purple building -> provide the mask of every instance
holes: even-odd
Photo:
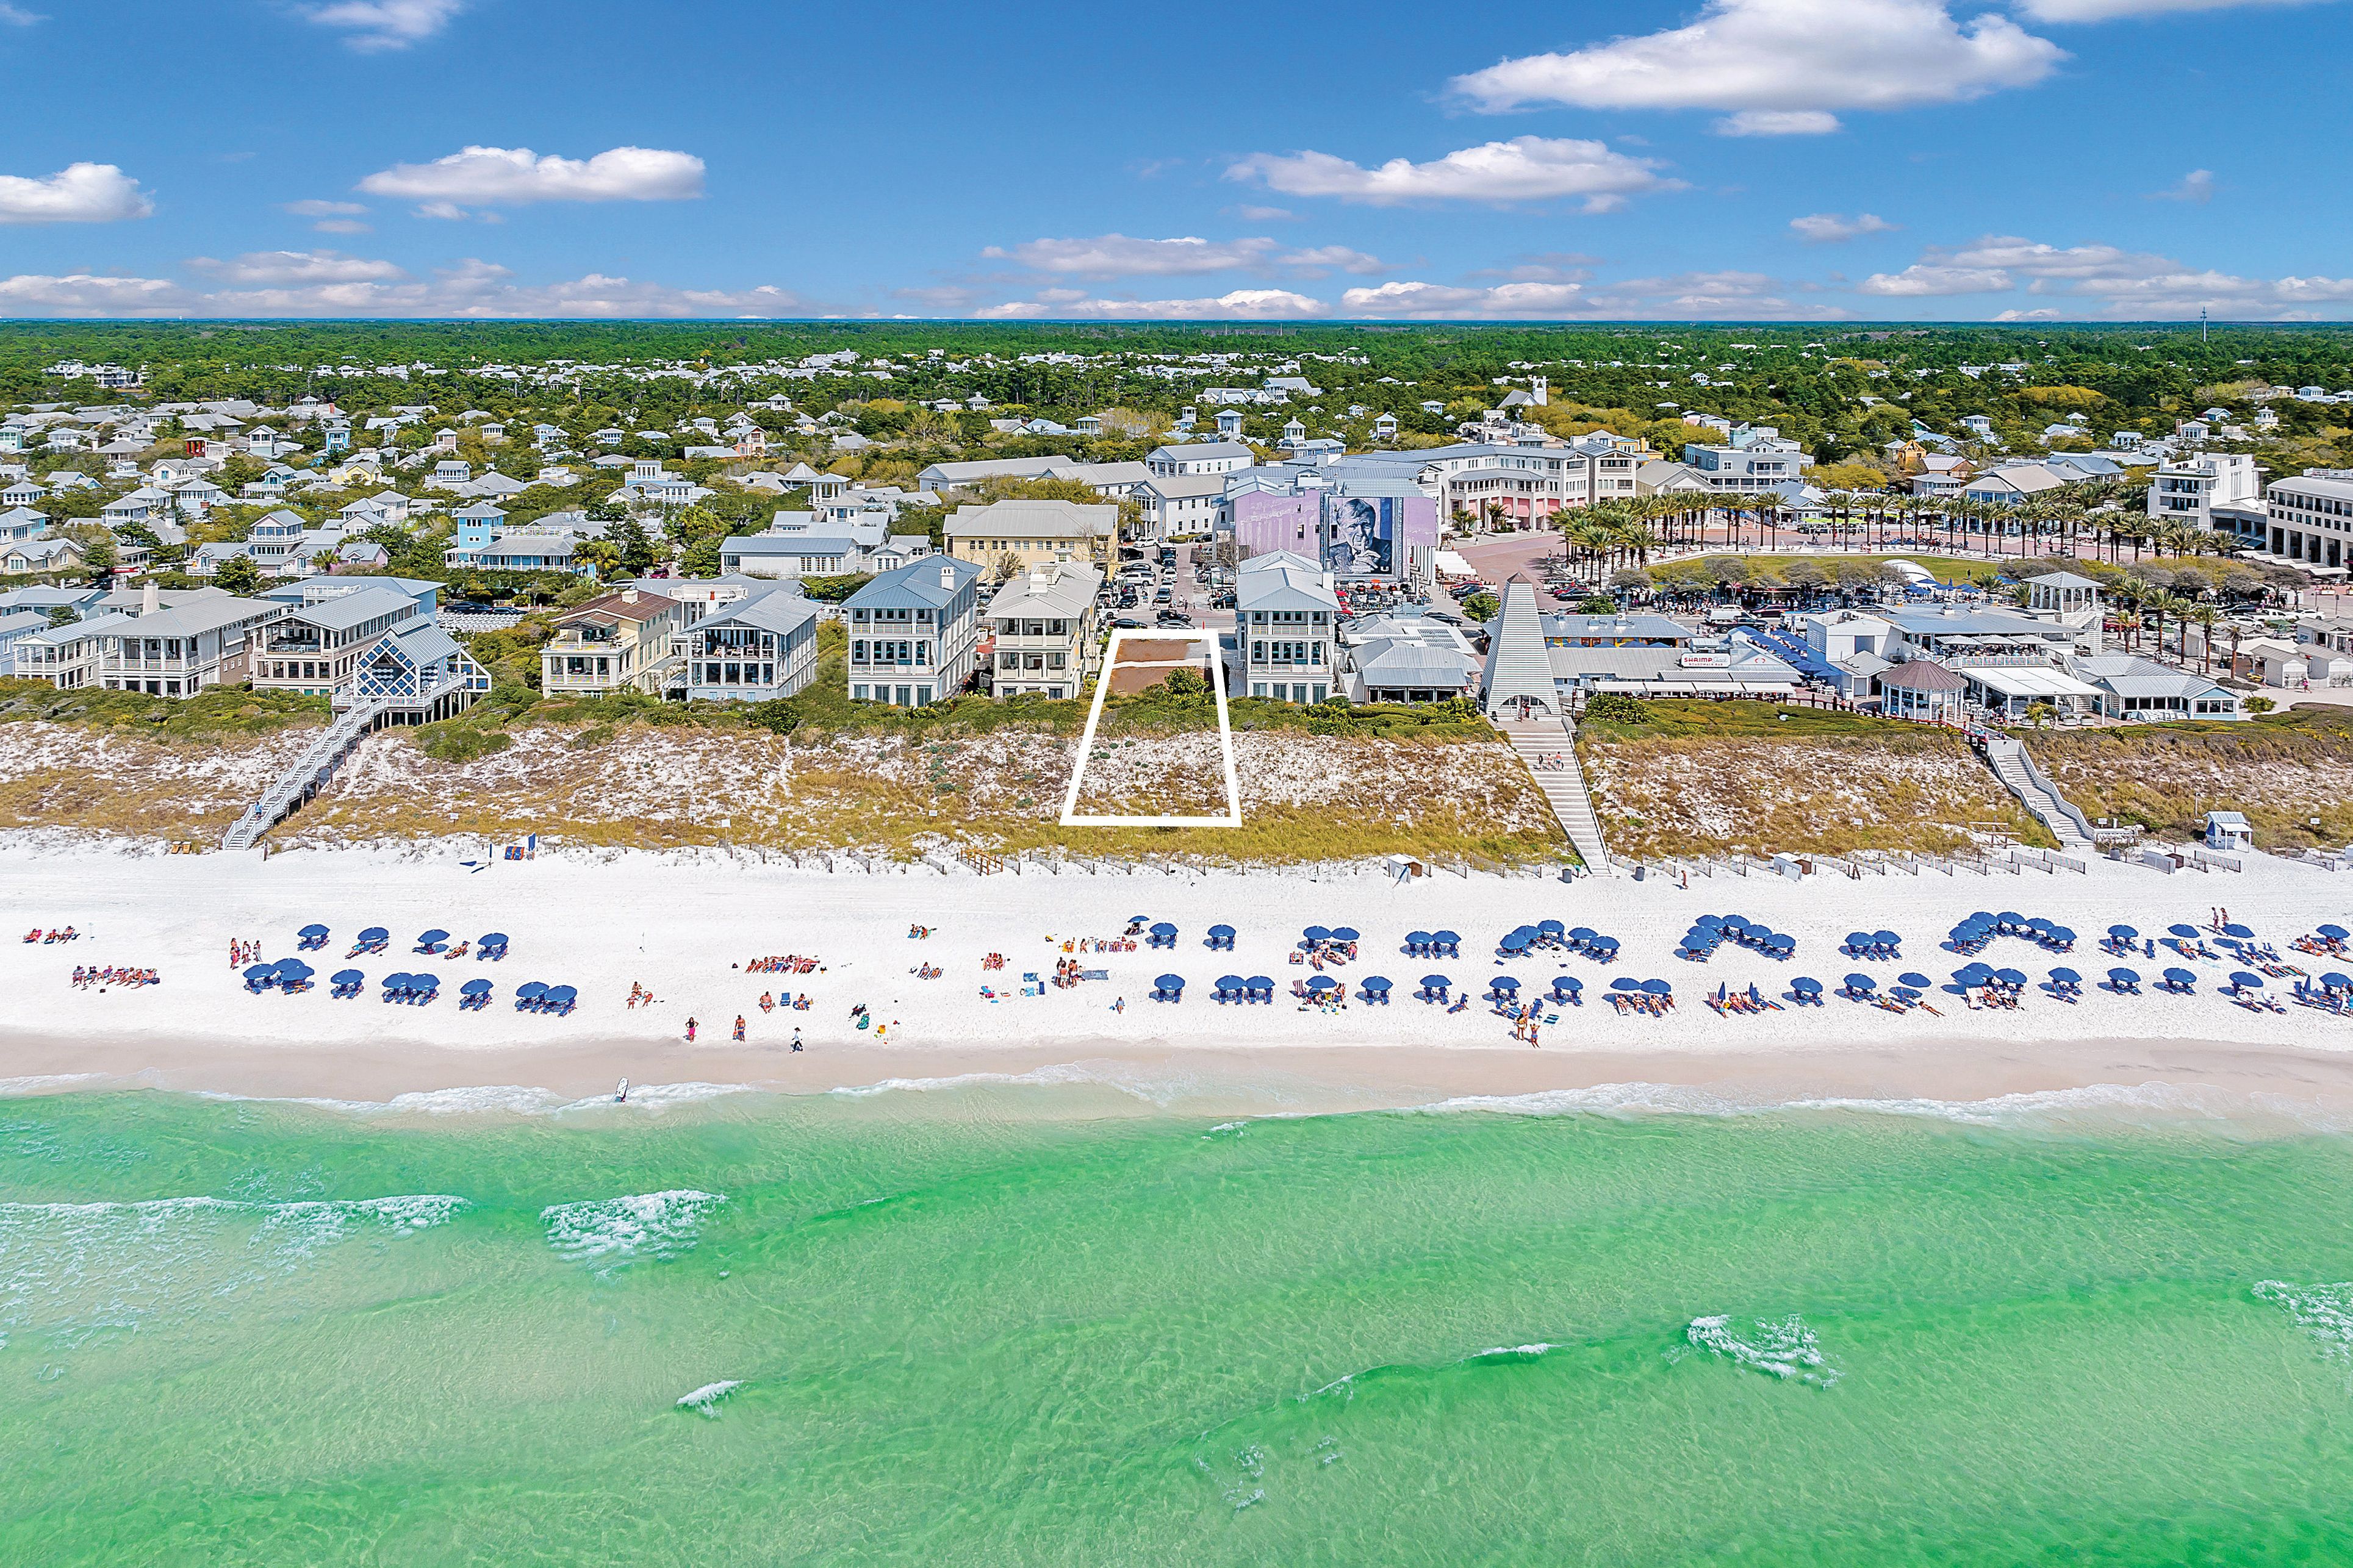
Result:
[[[1429,583],[1439,534],[1437,505],[1421,493],[1368,495],[1351,493],[1349,486],[1310,485],[1288,494],[1257,488],[1235,494],[1230,504],[1234,536],[1242,559],[1284,550],[1317,562],[1341,582],[1377,580],[1395,584]]]

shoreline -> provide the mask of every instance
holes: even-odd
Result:
[[[1948,926],[1979,907],[2047,914],[2087,936],[2120,920],[2156,933],[2176,921],[2203,926],[2219,905],[2280,948],[2323,922],[2353,920],[2353,887],[2313,867],[2253,856],[2242,876],[2175,877],[2102,862],[2073,877],[1716,878],[1705,884],[1446,874],[1401,885],[1365,868],[1010,876],[834,873],[636,852],[481,863],[470,844],[190,857],[0,837],[0,900],[20,940],[0,940],[0,1093],[99,1083],[377,1106],[408,1095],[513,1086],[562,1104],[610,1095],[616,1084],[738,1086],[791,1094],[977,1076],[1100,1086],[1110,1109],[1352,1110],[1654,1084],[1742,1104],[1836,1099],[1977,1100],[2151,1082],[2353,1110],[2353,1026],[2325,1012],[2249,1012],[2216,989],[2236,962],[2199,962],[2196,995],[2112,995],[2094,986],[2074,1005],[2030,990],[2021,1008],[1988,1013],[1938,992],[1939,1016],[1847,1003],[1718,1018],[1699,999],[1720,983],[1781,994],[1796,975],[1947,973],[1963,961],[1938,947]],[[265,960],[293,954],[295,930],[315,920],[334,934],[311,959],[322,983],[347,962],[370,976],[430,963],[448,991],[478,977],[498,988],[488,1011],[459,1012],[453,994],[427,1007],[246,990],[227,959],[231,939],[258,942]],[[1400,989],[1388,1006],[1219,1005],[1204,994],[1219,973],[1273,975],[1279,993],[1312,970],[1287,963],[1303,926],[1360,927],[1361,960],[1330,972],[1346,983],[1386,973]],[[1558,1007],[1533,1049],[1482,1003],[1452,1013],[1406,994],[1430,968],[1471,989],[1509,972],[1535,991],[1557,970],[1583,979],[1586,1005]],[[1797,939],[1794,962],[1729,947],[1705,965],[1672,958],[1676,936],[1702,911],[1746,914]],[[1621,939],[1620,963],[1553,954],[1502,962],[1491,951],[1502,931],[1549,916]],[[2094,981],[2121,961],[2150,975],[2178,958],[2112,960],[2087,940],[2063,958],[2005,938],[1985,960],[2041,974],[2063,963]],[[432,927],[512,936],[504,963],[412,955],[412,933]],[[1669,1016],[1620,1016],[1601,1000],[1612,978],[1669,977],[1682,1002]],[[1023,973],[1050,973],[1071,939],[1105,979],[1022,996]],[[1086,952],[1139,915],[1180,928],[1175,949]],[[1836,952],[1843,931],[1884,927],[1906,937],[1903,962],[1857,963]],[[69,984],[78,963],[155,968],[161,985],[104,993]],[[528,979],[580,988],[572,1016],[517,1013],[507,997]],[[1463,958],[1417,961],[1397,952],[1403,931],[1461,931]],[[798,952],[824,965],[806,976],[745,971],[752,956]],[[394,932],[385,954],[344,960],[352,934],[368,924]],[[812,999],[807,1011],[761,1013],[756,998],[789,988]],[[1183,1003],[1146,999],[1162,972],[1190,977]],[[1234,952],[1205,950],[1201,931],[1222,921],[1240,932]],[[24,931],[72,926],[84,934],[69,944],[23,943]],[[887,1044],[854,1026],[860,1007],[890,1028]],[[638,983],[664,998],[649,1008],[627,1005]]]
[[[632,1108],[655,1111],[744,1094],[888,1101],[893,1115],[968,1113],[937,1090],[1050,1090],[1025,1106],[991,1094],[988,1115],[1046,1120],[1335,1114],[1439,1107],[1715,1114],[1780,1109],[2063,1110],[2168,1114],[2315,1130],[2353,1130],[2353,1054],[2309,1047],[2148,1040],[2071,1040],[1956,1053],[1945,1045],[1731,1053],[1460,1047],[1418,1053],[1386,1045],[1237,1049],[1145,1047],[1116,1040],[965,1050],[867,1046],[792,1055],[769,1047],[676,1046],[651,1058],[634,1041],[597,1040],[501,1049],[371,1048],[330,1057],[289,1047],[146,1038],[98,1047],[0,1031],[0,1057],[17,1069],[0,1082],[0,1097],[136,1090],[318,1106],[374,1115],[537,1114],[608,1106],[617,1079],[632,1077]]]

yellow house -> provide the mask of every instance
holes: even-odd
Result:
[[[600,695],[630,689],[660,695],[681,663],[672,648],[672,634],[681,625],[680,605],[667,598],[629,586],[583,605],[557,619],[555,635],[543,647],[542,689],[548,694]]]
[[[1108,572],[1116,550],[1119,514],[1116,504],[1086,504],[1053,500],[1008,500],[989,503],[959,506],[943,528],[948,554],[990,570],[1008,553],[1018,558],[1023,569],[1068,563],[1092,565]]]

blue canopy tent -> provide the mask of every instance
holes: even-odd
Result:
[[[1413,931],[1408,932],[1404,940],[1404,952],[1410,956],[1426,956],[1432,942],[1430,933],[1424,931]]]
[[[353,953],[367,952],[381,952],[388,942],[389,933],[385,928],[371,927],[363,930],[355,940]]]
[[[1154,948],[1175,948],[1178,930],[1172,922],[1161,921],[1152,925],[1149,930],[1147,946]]]
[[[1562,921],[1552,919],[1546,919],[1537,922],[1537,930],[1540,934],[1549,937],[1557,938],[1566,935],[1566,929]]]
[[[1443,1000],[1448,993],[1451,984],[1450,976],[1440,973],[1430,973],[1421,977],[1419,995],[1424,1001]]]
[[[1230,925],[1219,923],[1209,927],[1207,932],[1205,945],[1213,950],[1230,950],[1234,945],[1236,938],[1235,929]]]
[[[337,973],[332,977],[332,995],[347,999],[357,995],[365,984],[365,976],[361,971],[347,969]]]
[[[1800,976],[1793,979],[1790,984],[1790,995],[1801,1005],[1819,1005],[1824,988],[1821,982],[1810,976]]]
[[[410,991],[413,977],[405,972],[396,972],[383,976],[379,983],[382,988],[382,1000],[388,1003],[403,999]]]
[[[290,994],[308,988],[311,977],[315,973],[312,967],[296,959],[290,958],[279,961],[277,966],[278,983],[281,990]]]
[[[1519,987],[1519,983],[1515,977],[1499,974],[1492,979],[1488,994],[1491,999],[1501,1001],[1514,996]]]
[[[299,946],[301,950],[311,950],[325,947],[330,936],[329,927],[314,923],[302,928],[298,931]]]
[[[1431,949],[1434,956],[1459,957],[1460,935],[1450,930],[1441,930],[1431,934]]]
[[[490,932],[481,936],[477,942],[477,957],[482,960],[501,960],[506,955],[509,944],[509,938],[504,932]]]
[[[569,984],[550,986],[541,999],[542,1009],[566,1016],[575,1004],[577,995],[576,989]]]
[[[1172,974],[1163,974],[1155,978],[1153,999],[1162,1001],[1176,1001],[1180,999],[1185,982],[1182,976]]]
[[[488,1005],[493,987],[490,980],[478,978],[467,981],[461,986],[461,1009],[480,1010]]]
[[[1213,1000],[1220,1003],[1240,1000],[1245,994],[1246,984],[1242,977],[1229,974],[1219,976],[1214,984]]]
[[[243,973],[242,978],[248,992],[257,994],[275,984],[278,978],[278,969],[275,963],[249,965]]]
[[[518,986],[515,991],[515,1010],[536,1010],[549,988],[545,983],[532,981]]]
[[[1262,975],[1252,975],[1245,982],[1245,989],[1250,1000],[1271,1002],[1274,992],[1274,982],[1269,977]]]
[[[1393,984],[1388,978],[1377,975],[1366,976],[1360,983],[1360,994],[1365,1001],[1377,1005],[1388,1005]]]
[[[1574,1002],[1581,992],[1581,981],[1571,975],[1563,974],[1556,977],[1551,985],[1552,996],[1556,1002]]]

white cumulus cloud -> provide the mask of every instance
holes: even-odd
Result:
[[[402,49],[438,35],[465,6],[465,0],[335,0],[332,3],[308,5],[302,13],[315,24],[348,30],[347,44],[357,51],[371,52]]]
[[[1587,212],[1604,212],[1621,205],[1630,195],[1681,187],[1681,183],[1662,177],[1657,161],[1621,154],[1598,141],[1525,136],[1460,150],[1426,163],[1398,157],[1371,169],[1320,152],[1250,155],[1227,169],[1228,179],[1261,181],[1271,188],[1292,195],[1335,197],[1345,201],[1380,205],[1455,201],[1495,204],[1578,197]]]
[[[701,196],[705,165],[701,158],[685,153],[622,146],[583,160],[535,154],[531,149],[469,146],[459,152],[423,164],[399,164],[363,178],[358,188],[371,195],[420,201],[422,216],[459,216],[466,206],[501,206],[555,201],[582,202],[679,200]]]
[[[2067,57],[2057,46],[1993,12],[1958,22],[1939,0],[1709,0],[1694,22],[1681,27],[1572,50],[1510,59],[1454,79],[1453,89],[1491,112],[1544,103],[1598,109],[1707,109],[1737,111],[1718,128],[1746,134],[1825,131],[1835,127],[1834,110],[1961,101],[2043,80]]]
[[[1740,111],[1715,121],[1713,128],[1720,134],[1730,136],[1827,135],[1842,128],[1836,114],[1818,110],[1752,110]]]
[[[1392,280],[1377,286],[1355,288],[1344,291],[1339,303],[1343,315],[1419,319],[1537,319],[1590,313],[1582,286],[1575,282],[1514,282],[1484,287],[1438,284],[1418,280]]]
[[[1867,235],[1896,231],[1899,226],[1870,213],[1860,213],[1852,217],[1833,213],[1819,213],[1790,219],[1788,226],[1801,238],[1811,243],[1839,243]]]
[[[185,291],[170,280],[134,277],[81,274],[58,276],[27,274],[0,279],[0,315],[130,316],[176,313],[185,308]]]
[[[1036,270],[1060,275],[1102,279],[1151,276],[1178,276],[1230,270],[1258,266],[1277,247],[1274,239],[1260,237],[1215,242],[1201,237],[1139,238],[1113,233],[1088,238],[1042,238],[1008,247],[990,247],[981,252],[986,258],[1012,260]]]
[[[136,182],[113,164],[77,163],[43,179],[0,174],[0,224],[89,223],[109,222],[148,217],[153,211],[152,201],[139,190]]]
[[[249,252],[225,261],[204,257],[190,259],[188,266],[230,285],[249,286],[388,281],[406,276],[402,268],[390,261],[372,260],[331,250],[298,251]]]
[[[2303,5],[2313,0],[2021,0],[2017,8],[2035,20],[2051,23],[2094,23],[2128,17],[2263,5]]]
[[[1916,263],[1895,273],[1873,273],[1857,286],[1860,292],[1883,297],[1936,297],[2007,291],[2015,285],[2010,274],[1998,268],[1978,268]]]
[[[982,319],[1017,319],[1243,320],[1250,321],[1309,319],[1328,314],[1331,307],[1324,301],[1288,290],[1261,289],[1235,290],[1215,298],[1152,300],[1111,300],[1091,297],[1079,290],[1049,289],[1031,300],[1008,302],[979,309],[974,314]]]

